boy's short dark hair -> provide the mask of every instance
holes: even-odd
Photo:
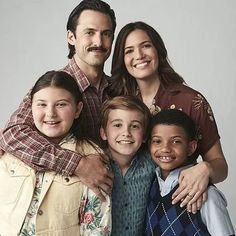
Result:
[[[112,27],[113,33],[114,34],[116,27],[116,19],[114,11],[111,8],[109,4],[101,0],[82,0],[72,11],[70,14],[68,19],[66,29],[67,27],[67,31],[69,30],[75,35],[76,28],[78,23],[78,19],[83,11],[86,10],[92,10],[100,12],[106,14],[110,17],[112,23]],[[68,58],[70,58],[71,59],[75,53],[75,49],[73,45],[68,44],[69,49],[69,53]]]
[[[195,140],[197,140],[197,136],[196,127],[194,122],[189,115],[180,110],[174,109],[166,109],[161,111],[154,116],[153,116],[151,121],[150,130],[152,130],[154,126],[159,125],[157,124],[175,125],[183,128],[186,133],[186,134],[190,141]]]

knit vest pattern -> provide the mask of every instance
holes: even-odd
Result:
[[[147,210],[146,217],[146,229],[144,235],[149,236],[157,236],[161,235],[166,236],[205,236],[210,235],[206,227],[201,218],[200,211],[197,212],[197,214],[193,214],[187,211],[186,207],[181,208],[179,203],[172,205],[172,200],[171,196],[178,187],[178,185],[173,188],[168,194],[162,197],[160,194],[160,187],[157,178],[156,176],[150,189],[148,200]]]

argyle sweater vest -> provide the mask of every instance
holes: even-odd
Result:
[[[146,229],[144,235],[149,236],[156,236],[160,235],[167,236],[194,236],[192,235],[201,236],[210,235],[206,227],[201,219],[200,211],[195,214],[190,213],[185,209],[187,207],[181,208],[179,203],[172,205],[171,201],[172,201],[171,197],[174,192],[178,187],[178,185],[170,191],[170,193],[163,197],[160,194],[159,184],[156,176],[153,182],[149,193],[147,209],[146,218]]]

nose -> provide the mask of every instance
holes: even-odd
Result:
[[[123,134],[123,136],[127,137],[131,136],[130,128],[128,127],[124,127]]]
[[[171,150],[169,142],[163,142],[162,146],[161,147],[162,152],[170,152]]]
[[[98,47],[102,46],[102,35],[100,33],[96,33],[98,34],[95,34],[94,39],[94,44]]]
[[[144,56],[144,54],[141,48],[137,48],[135,51],[135,55],[136,59],[142,59]]]
[[[47,117],[48,117],[52,118],[56,116],[56,112],[54,107],[52,106],[48,107],[48,108],[46,112]]]

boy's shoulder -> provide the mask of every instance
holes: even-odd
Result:
[[[225,206],[226,208],[227,206],[227,201],[225,196],[222,191],[221,191],[214,185],[210,185],[208,188],[208,197],[207,201],[208,203],[211,202],[215,204],[218,204],[219,202]]]
[[[146,167],[150,168],[154,170],[155,170],[156,167],[152,160],[149,152],[147,151],[149,150],[143,149],[142,149],[136,153],[136,157],[137,161],[146,165]]]
[[[234,235],[234,231],[233,227],[228,210],[227,209],[227,203],[226,199],[224,195],[216,186],[212,185],[211,184],[208,188],[208,196],[207,200],[203,205],[201,209],[201,217],[205,225],[207,225],[208,230],[211,235],[217,235],[221,236],[230,235]]]

